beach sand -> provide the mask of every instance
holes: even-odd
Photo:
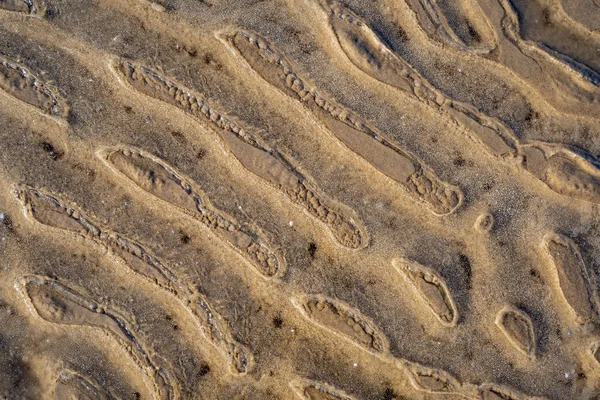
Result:
[[[596,399],[600,394],[600,208],[600,2],[595,0],[0,0],[0,399],[486,399]]]

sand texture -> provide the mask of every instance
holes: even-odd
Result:
[[[26,399],[289,400],[532,400],[600,400],[600,0],[0,0],[0,400]]]

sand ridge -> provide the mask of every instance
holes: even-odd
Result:
[[[201,0],[0,0],[0,124],[3,128],[0,157],[0,310],[4,322],[0,332],[0,398],[312,399],[408,399],[453,398],[486,399],[593,399],[600,394],[598,265],[600,182],[599,146],[600,40],[591,16],[599,10],[594,1],[444,0],[300,0],[255,1]]]

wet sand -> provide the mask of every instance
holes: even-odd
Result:
[[[600,394],[600,224],[600,3],[596,0],[155,0],[0,0],[0,371],[0,399],[446,399],[596,399]]]

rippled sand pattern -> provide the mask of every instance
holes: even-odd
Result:
[[[561,400],[600,399],[600,1],[589,0],[0,0],[0,399],[80,399],[391,400],[398,399]]]

